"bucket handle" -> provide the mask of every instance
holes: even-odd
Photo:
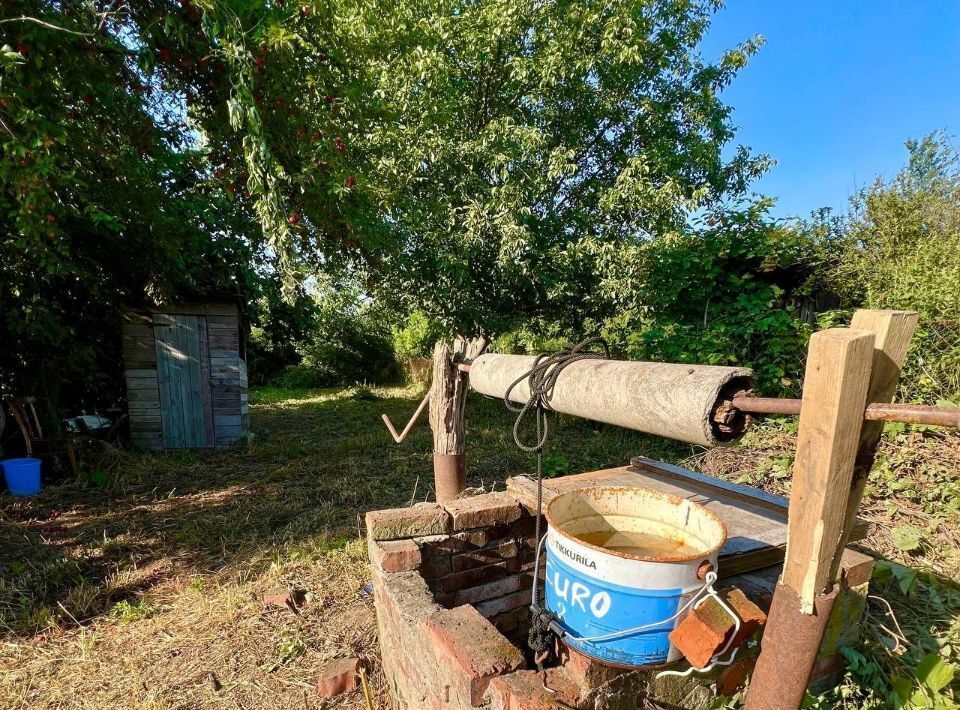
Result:
[[[724,647],[714,655],[710,664],[698,672],[706,672],[718,665],[728,665],[734,661],[737,651],[726,661],[722,662],[718,660],[729,648],[739,632],[741,625],[740,619],[717,593],[713,586],[718,577],[715,571],[711,569],[705,575],[704,583],[673,616],[659,621],[619,631],[593,636],[576,636],[564,629],[558,634],[561,638],[568,637],[574,640],[594,642],[611,640],[631,635],[635,633],[657,627],[675,620],[682,616],[689,609],[696,609],[710,597],[714,598],[732,619],[735,627]],[[541,553],[547,537],[544,533],[537,546],[535,560],[535,574],[532,589],[532,605],[538,607],[537,582],[539,578]],[[692,667],[685,672],[663,671],[657,676],[668,675],[684,676],[697,669]]]

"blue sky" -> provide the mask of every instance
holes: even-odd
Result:
[[[905,160],[904,141],[942,127],[955,137],[960,136],[960,0],[727,0],[727,7],[717,14],[702,48],[706,58],[716,58],[720,52],[758,33],[768,42],[722,96],[734,110],[734,123],[740,127],[737,142],[772,156],[778,163],[754,188],[761,193],[778,198],[777,216],[805,215],[817,207],[828,206],[845,213],[848,195],[878,174],[892,176]]]

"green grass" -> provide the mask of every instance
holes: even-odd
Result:
[[[326,658],[362,654],[378,667],[372,602],[359,592],[368,579],[362,536],[363,512],[432,498],[431,436],[424,420],[399,447],[386,434],[380,413],[404,423],[423,393],[415,387],[305,390],[261,389],[251,392],[253,441],[224,452],[113,453],[95,465],[103,480],[50,487],[35,499],[0,498],[0,581],[0,696],[31,707],[297,706]],[[951,707],[960,692],[960,591],[952,580],[960,576],[958,483],[960,436],[906,428],[887,432],[862,510],[873,530],[864,545],[888,561],[877,566],[862,647],[850,650],[851,671],[839,690],[810,704],[819,707]],[[552,419],[545,471],[551,476],[621,465],[638,453],[788,494],[796,423],[775,419],[753,430],[739,446],[707,451],[561,415]],[[532,471],[533,458],[515,448],[511,431],[513,417],[500,402],[471,395],[467,409],[469,485],[501,490],[507,477]],[[308,600],[302,614],[264,611],[260,595],[277,586],[306,590]],[[337,701],[343,707],[362,707],[359,695]]]

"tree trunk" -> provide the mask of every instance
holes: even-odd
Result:
[[[486,349],[487,341],[484,337],[467,339],[457,336],[452,347],[442,340],[436,344],[434,351],[429,417],[434,439],[434,468],[436,497],[438,502],[445,502],[456,498],[466,485],[465,447],[465,426],[464,421],[467,386],[467,376],[458,369],[458,364],[471,361]]]

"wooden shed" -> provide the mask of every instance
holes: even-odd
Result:
[[[153,450],[184,448],[219,448],[228,446],[247,435],[249,419],[246,366],[244,361],[238,308],[231,304],[198,304],[128,311],[123,324],[123,352],[131,437],[134,444]]]

